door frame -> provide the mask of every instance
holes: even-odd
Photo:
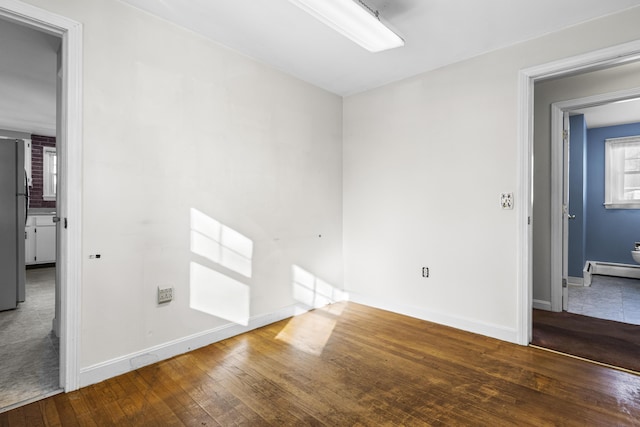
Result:
[[[519,167],[518,190],[522,197],[523,202],[518,208],[517,231],[518,235],[517,258],[517,342],[522,345],[528,345],[532,337],[532,302],[533,298],[532,261],[532,234],[531,217],[533,205],[533,135],[534,113],[534,83],[548,79],[566,76],[614,66],[640,59],[640,39],[615,46],[520,70],[518,77],[518,160]]]
[[[0,0],[0,17],[61,38],[62,42],[62,66],[63,74],[61,95],[60,128],[60,139],[57,143],[60,175],[57,212],[67,226],[60,234],[60,250],[57,266],[60,270],[61,283],[59,287],[61,300],[60,315],[60,385],[67,392],[79,389],[79,361],[81,268],[82,218],[81,213],[82,173],[82,24],[37,7],[15,0]]]
[[[632,99],[640,98],[640,87],[639,87],[553,103],[551,107],[551,162],[552,166],[551,183],[552,211],[558,214],[551,216],[551,275],[551,311],[562,311],[563,305],[563,291],[562,284],[563,272],[566,267],[562,248],[564,244],[564,218],[563,201],[564,171],[565,165],[563,151],[562,134],[564,126],[563,121],[564,114],[575,110],[603,105],[610,103]]]

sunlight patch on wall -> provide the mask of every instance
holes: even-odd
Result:
[[[297,301],[309,307],[318,308],[338,301],[342,301],[346,299],[346,293],[326,282],[304,269],[296,265],[292,265],[292,272],[293,298]]]
[[[194,262],[190,263],[190,308],[246,326],[248,325],[250,313],[250,290],[248,286],[223,274]]]
[[[216,220],[196,209],[191,208],[191,251],[213,262],[249,278],[252,276],[252,260],[253,244],[252,240],[229,227],[222,224]]]

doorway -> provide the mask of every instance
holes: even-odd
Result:
[[[537,301],[534,292],[534,239],[533,224],[534,176],[545,175],[534,169],[534,118],[541,115],[535,113],[534,101],[538,101],[534,94],[535,84],[547,80],[601,69],[635,61],[640,58],[640,40],[541,65],[524,69],[519,72],[518,89],[519,94],[518,101],[518,143],[519,183],[518,190],[525,202],[518,209],[518,246],[517,259],[518,281],[517,342],[527,346],[532,340],[532,308],[535,303],[550,304],[550,296],[546,302],[542,300]],[[550,240],[551,226],[547,220],[547,228],[540,229],[538,234],[545,236]],[[547,195],[541,199],[536,198],[538,202],[550,203],[551,196]],[[536,158],[536,170],[542,162]],[[548,113],[541,112],[542,116],[549,117]],[[550,274],[546,280],[550,285]],[[559,99],[570,99],[573,97],[565,97]],[[550,218],[550,210],[546,217]],[[550,245],[546,249],[548,255]]]
[[[564,215],[562,226],[569,234],[563,233],[563,278],[562,309],[571,313],[631,324],[640,325],[640,267],[630,255],[640,234],[640,204],[636,201],[638,193],[634,188],[640,186],[640,165],[634,160],[638,153],[640,129],[640,89],[628,90],[562,102],[552,106],[552,114],[570,116],[566,122],[568,150],[564,152],[565,187],[568,191],[568,204],[563,207]],[[611,163],[614,153],[616,164]],[[552,144],[560,143],[555,139]]]
[[[61,42],[59,37],[40,32],[12,22],[0,20],[0,38],[2,42],[3,60],[0,66],[0,89],[7,100],[0,108],[1,143],[3,147],[2,169],[12,177],[3,181],[16,181],[18,196],[2,191],[3,225],[13,227],[13,233],[3,232],[2,247],[13,246],[3,259],[12,266],[4,265],[1,272],[4,280],[11,269],[17,271],[17,296],[4,295],[0,315],[0,340],[3,344],[0,352],[0,410],[60,391],[59,329],[57,325],[60,307],[56,305],[56,207],[56,178],[58,174],[56,158],[56,112],[58,55]],[[10,289],[11,279],[2,283],[3,289]],[[9,242],[12,233],[18,238],[14,245]],[[12,147],[15,156],[6,152]]]
[[[531,326],[534,321],[540,322],[543,314],[555,312],[560,315],[569,314],[563,311],[563,290],[567,290],[569,275],[563,269],[563,254],[568,253],[563,248],[563,231],[575,212],[567,210],[568,201],[563,198],[568,194],[563,187],[564,161],[567,157],[563,155],[564,114],[582,108],[592,107],[637,97],[639,92],[636,88],[640,88],[640,75],[637,71],[638,43],[632,43],[571,59],[572,64],[549,64],[531,72],[538,77],[525,77],[525,81],[529,86],[524,90],[536,106],[532,109],[523,106],[534,127],[529,130],[535,134],[525,138],[529,143],[530,153],[535,155],[525,160],[532,161],[535,157],[536,167],[533,179],[526,179],[528,195],[534,195],[535,203],[530,204],[532,223],[529,232],[531,237],[527,251],[530,264],[528,311],[534,308],[533,316],[526,320]],[[572,337],[580,336],[583,341],[595,328],[595,322],[585,329],[581,329],[587,320],[574,322],[571,331]],[[611,328],[608,324],[602,328],[601,338],[609,340]],[[545,317],[541,320],[556,330],[561,324],[553,324]],[[584,346],[588,351],[596,345],[592,342]],[[578,341],[573,342],[570,350],[580,347]],[[533,337],[533,329],[529,329],[529,343]],[[576,318],[560,320],[567,324]],[[616,348],[609,343],[601,348]],[[540,88],[546,86],[546,92],[541,92]],[[610,54],[616,50],[617,58]],[[575,354],[571,351],[563,352]]]
[[[81,230],[82,218],[81,214],[82,118],[82,27],[79,23],[28,4],[12,1],[0,0],[0,19],[11,22],[61,38],[61,52],[59,66],[60,89],[57,95],[59,101],[57,133],[58,190],[56,212],[61,221],[58,227],[56,276],[59,287],[56,293],[60,300],[55,302],[59,306],[60,358],[59,385],[67,392],[79,388],[78,344],[79,338],[81,255]]]
[[[619,67],[593,72],[583,76],[582,81],[596,87],[600,94],[555,102],[550,105],[551,117],[551,211],[550,306],[540,308],[558,312],[568,308],[567,296],[570,284],[590,284],[591,274],[623,276],[634,267],[625,268],[621,266],[635,264],[629,254],[635,245],[632,233],[639,218],[635,209],[610,209],[605,202],[606,173],[605,158],[605,140],[621,136],[629,136],[640,131],[640,112],[637,107],[637,100],[640,95],[640,76],[632,82],[638,86],[612,92],[604,92],[607,87],[630,86],[629,82],[618,82],[620,75],[637,74],[640,70],[640,63],[634,62]],[[546,91],[554,91],[557,86],[575,82],[578,77],[570,77],[541,87],[538,92],[544,97]],[[586,92],[578,86],[572,91],[574,95]],[[589,283],[582,283],[583,272]],[[572,132],[569,126],[573,120],[575,127]],[[570,232],[574,240],[569,242]]]

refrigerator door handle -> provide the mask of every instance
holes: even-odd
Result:
[[[25,196],[25,225],[27,224],[28,220],[29,200],[30,196],[30,192],[28,182],[28,178],[26,168],[25,170],[24,180]]]

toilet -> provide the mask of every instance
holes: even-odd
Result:
[[[635,250],[631,251],[631,254],[635,262],[639,263],[640,265],[640,242],[635,242]]]

